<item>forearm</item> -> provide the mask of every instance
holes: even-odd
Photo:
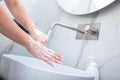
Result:
[[[29,33],[31,37],[35,40],[44,43],[42,44],[46,44],[48,40],[48,37],[45,35],[47,34],[45,34],[41,31],[37,28],[39,27],[36,27],[36,26],[26,11],[20,0],[5,0],[5,2],[11,12],[17,21],[24,26],[24,27]]]
[[[28,35],[18,27],[10,17],[4,10],[0,5],[0,32],[7,37],[20,44],[24,46],[26,46],[28,44],[29,36],[30,35]]]
[[[5,2],[11,12],[17,21],[23,25],[29,32],[32,32],[33,29],[37,28],[28,14],[20,0],[5,0]]]

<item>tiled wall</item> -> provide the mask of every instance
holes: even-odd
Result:
[[[90,61],[88,58],[90,56],[96,57],[97,58],[97,62],[99,66],[100,70],[100,80],[120,80],[120,75],[119,77],[120,71],[120,46],[120,1],[118,0],[116,2],[102,10],[101,10],[98,12],[92,14],[80,16],[71,15],[63,11],[57,4],[56,0],[35,0],[38,2],[32,2],[32,5],[30,1],[31,0],[22,0],[25,4],[26,7],[36,24],[46,33],[50,27],[50,26],[54,21],[61,22],[67,24],[76,28],[78,23],[79,24],[94,23],[94,22],[101,23],[100,33],[99,40],[95,41],[88,41],[81,43],[83,41],[79,40],[76,40],[75,38],[76,32],[71,31],[60,27],[56,28],[51,37],[52,37],[49,42],[49,43],[48,47],[60,53],[64,58],[64,64],[70,66],[75,67],[79,55],[81,55],[80,64],[79,62],[78,68],[81,69],[85,70]],[[15,43],[11,51],[10,52],[11,54],[28,55],[29,57],[29,53],[22,47]],[[7,47],[7,45],[12,41],[10,41],[2,36],[0,34],[0,45],[5,45],[0,47],[0,51],[2,51],[5,46]],[[4,44],[3,42],[4,40]]]

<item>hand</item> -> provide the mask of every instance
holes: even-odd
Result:
[[[30,32],[31,37],[36,41],[37,41],[45,45],[46,43],[47,45],[48,40],[48,36],[44,33],[38,29],[33,29],[32,32]]]
[[[55,52],[47,48],[42,44],[39,42],[35,41],[31,39],[28,47],[27,48],[28,51],[36,57],[44,61],[50,65],[53,66],[53,65],[50,61],[56,62],[57,63],[61,63],[63,60],[61,56]]]

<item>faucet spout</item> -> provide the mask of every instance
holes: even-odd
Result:
[[[62,27],[73,30],[74,31],[84,34],[85,32],[76,28],[71,27],[65,24],[57,22],[56,22],[52,25],[51,30],[53,30],[57,25],[61,27]]]

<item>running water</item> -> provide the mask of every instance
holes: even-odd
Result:
[[[76,64],[75,67],[76,68],[78,68],[80,61],[82,58],[84,49],[88,41],[87,39],[86,41],[86,37],[88,33],[89,28],[90,30],[90,25],[86,25],[85,30],[85,34],[84,32],[83,37],[81,43],[80,53]]]

